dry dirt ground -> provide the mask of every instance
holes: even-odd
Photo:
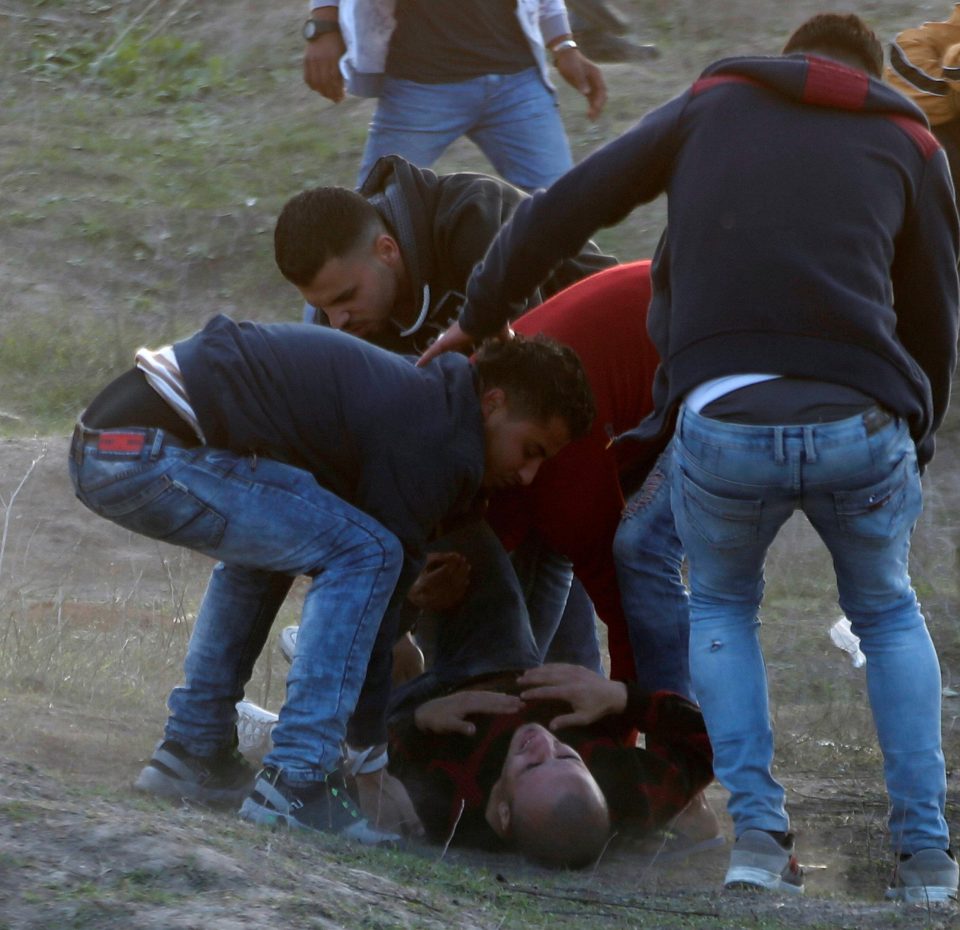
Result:
[[[74,501],[65,475],[66,437],[0,439],[0,930],[201,928],[506,928],[960,927],[960,914],[899,909],[881,900],[890,865],[878,755],[864,708],[863,680],[824,635],[837,614],[828,563],[803,522],[788,524],[771,557],[764,629],[781,768],[808,880],[805,900],[719,894],[728,851],[718,850],[671,868],[652,862],[626,841],[615,842],[594,871],[559,876],[525,866],[514,856],[483,856],[423,847],[406,852],[360,852],[333,840],[311,840],[257,831],[228,816],[190,807],[174,808],[140,798],[129,787],[161,731],[166,691],[177,682],[189,628],[210,567],[208,560],[132,536],[90,515]],[[353,101],[318,113],[316,99],[299,86],[299,39],[300,7],[285,9],[289,27],[276,22],[280,6],[237,0],[226,18],[213,4],[78,0],[8,0],[0,5],[0,152],[0,203],[0,345],[23,320],[52,319],[68,334],[69,363],[84,362],[84,319],[94,318],[110,336],[155,325],[155,332],[204,320],[213,299],[237,313],[289,314],[291,295],[275,274],[265,241],[280,203],[301,185],[351,178],[370,104]],[[23,71],[28,50],[81,46],[86,29],[127,5],[165,28],[185,22],[184,34],[232,55],[251,90],[228,95],[219,84],[206,102],[168,111],[147,93],[103,106],[52,59]],[[821,7],[819,0],[623,1],[641,23],[673,22],[678,35],[655,66],[615,65],[607,71],[613,95],[603,122],[586,127],[579,100],[564,111],[578,158],[683,86],[716,55],[776,48],[763,37]],[[913,574],[940,652],[945,685],[960,692],[957,558],[960,436],[953,415],[925,484],[927,509],[916,536]],[[881,18],[888,37],[897,25],[946,16],[950,5],[932,0],[871,0],[860,12]],[[949,819],[959,831],[960,698],[944,694]],[[655,212],[634,217],[611,249],[626,258],[651,254],[663,217]],[[0,401],[0,428],[8,411],[31,408],[13,389],[47,376],[72,382],[54,357],[13,379]],[[261,659],[249,696],[275,707],[283,689],[272,646]],[[441,170],[488,167],[459,145],[440,163]],[[709,792],[719,812],[723,791]]]
[[[190,617],[210,566],[207,560],[140,539],[88,514],[72,498],[65,472],[66,438],[0,440],[0,611],[0,929],[51,927],[202,927],[213,930],[281,922],[291,927],[568,926],[700,926],[960,927],[960,916],[952,909],[933,912],[895,908],[880,897],[889,868],[884,833],[885,806],[873,749],[860,739],[862,725],[844,722],[847,699],[809,690],[812,715],[781,703],[776,715],[782,748],[794,762],[783,774],[808,875],[806,899],[786,901],[718,893],[727,850],[713,851],[672,867],[652,863],[627,841],[616,842],[595,871],[559,876],[525,866],[514,856],[489,857],[429,848],[390,853],[353,851],[334,840],[308,841],[260,832],[225,815],[188,807],[175,809],[140,798],[128,788],[160,731],[163,693],[176,679]],[[819,676],[813,665],[824,649],[807,655],[773,656],[770,675],[784,681]],[[141,638],[167,654],[159,666],[115,664],[115,653],[132,653]],[[948,766],[956,763],[959,748],[954,729],[960,699],[944,698]],[[786,533],[791,559],[814,545],[803,526]],[[949,812],[955,826],[960,794],[956,775],[951,772]],[[839,654],[833,667],[837,681],[857,675]],[[945,468],[927,493],[934,498],[953,480]],[[724,792],[715,786],[710,794],[721,811]],[[951,435],[939,454],[952,458]],[[117,682],[125,676],[132,678],[128,693]],[[948,680],[952,645],[944,662]],[[827,664],[836,658],[826,645]]]

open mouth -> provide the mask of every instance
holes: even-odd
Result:
[[[521,737],[518,749],[521,751],[525,750],[537,737],[537,727],[530,725]]]

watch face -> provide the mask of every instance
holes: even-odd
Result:
[[[311,18],[305,22],[302,31],[303,37],[308,41],[312,41],[321,35],[331,32],[339,31],[339,26],[335,22]]]

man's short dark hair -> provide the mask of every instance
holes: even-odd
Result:
[[[345,255],[386,228],[381,216],[366,199],[354,191],[339,187],[318,187],[301,192],[287,202],[279,215],[274,232],[275,259],[282,274],[296,286],[307,287],[328,260]]]
[[[593,394],[579,358],[573,349],[538,335],[528,340],[519,335],[507,342],[489,341],[480,348],[474,360],[481,384],[481,392],[493,388],[501,388],[507,396],[511,413],[545,423],[557,415],[566,422],[573,440],[585,435],[591,427],[595,413]]]
[[[511,836],[518,850],[527,858],[547,867],[579,869],[590,865],[598,860],[610,838],[610,819],[607,805],[602,799],[588,798],[576,793],[569,793],[559,797],[545,817],[535,817],[528,822],[520,811],[513,811]]]
[[[883,67],[883,49],[880,40],[859,16],[852,14],[823,13],[813,16],[798,27],[789,38],[783,48],[783,53],[800,52],[822,52],[826,55],[837,54],[855,57],[869,74],[880,78]]]

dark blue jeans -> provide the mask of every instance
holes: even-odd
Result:
[[[185,682],[170,695],[166,735],[197,755],[209,755],[231,739],[236,717],[235,709],[291,578],[303,574],[313,579],[305,598],[296,653],[287,681],[287,694],[274,735],[274,748],[264,761],[283,769],[292,783],[316,781],[338,766],[345,729],[363,682],[371,649],[401,569],[403,558],[400,542],[379,523],[320,486],[309,472],[270,460],[253,458],[205,447],[184,449],[156,429],[102,431],[134,437],[128,443],[103,443],[104,448],[126,445],[128,451],[101,451],[97,433],[75,440],[69,465],[77,497],[94,512],[136,533],[201,552],[223,561],[215,569],[199,611],[185,661]]]

